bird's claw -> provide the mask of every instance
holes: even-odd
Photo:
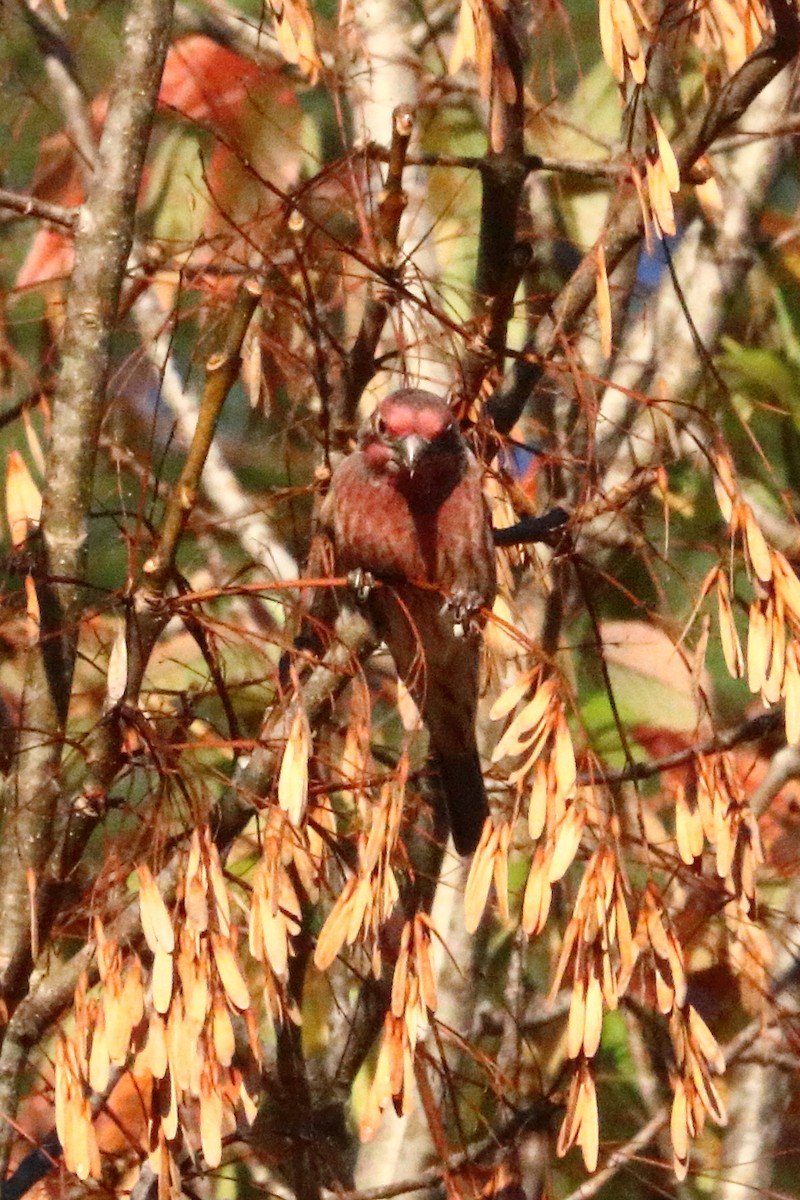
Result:
[[[361,568],[357,568],[347,573],[347,579],[348,585],[354,592],[358,601],[362,602],[366,601],[375,585],[375,578],[370,572]]]
[[[458,638],[466,637],[470,633],[478,631],[480,627],[479,614],[483,604],[483,598],[476,592],[471,592],[461,589],[457,589],[446,598],[441,611],[452,615],[454,635]]]

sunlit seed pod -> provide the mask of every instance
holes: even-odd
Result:
[[[89,1063],[89,1069],[88,1076],[91,1089],[96,1093],[103,1093],[108,1085],[110,1070],[109,1054],[105,1031],[105,1024],[101,1013],[93,1033]]]
[[[549,777],[546,764],[540,760],[534,765],[529,796],[528,819],[529,834],[532,841],[536,841],[544,830],[547,812],[547,794]]]
[[[375,808],[361,864],[362,872],[366,874],[375,869],[387,848],[392,802],[392,784],[386,784],[381,790],[381,797],[379,805]]]
[[[556,830],[566,816],[567,810],[567,799],[557,786],[552,762],[548,761],[547,766],[548,777],[547,800],[547,809],[545,827],[545,832],[549,841],[554,840]]]
[[[208,927],[209,913],[205,887],[200,877],[196,875],[187,881],[184,897],[184,901],[187,923],[191,924],[197,932],[205,932]]]
[[[131,1027],[135,1028],[142,1019],[144,1012],[144,987],[142,965],[138,957],[134,956],[127,971],[123,987],[123,995],[122,999]]]
[[[682,1007],[685,1001],[687,986],[686,976],[684,966],[682,949],[671,929],[667,933],[669,967],[672,978],[672,987],[675,994],[675,1003],[678,1007]]]
[[[704,1128],[707,1111],[704,1101],[697,1090],[694,1081],[694,1077],[692,1073],[685,1079],[687,1094],[687,1123],[690,1136],[695,1138],[700,1136]]]
[[[670,946],[661,916],[660,900],[649,887],[645,895],[645,913],[648,937],[655,954],[661,959],[669,959]]]
[[[737,489],[731,464],[728,458],[723,455],[714,455],[714,465],[713,484],[718,504],[724,520],[730,525],[736,513],[736,505]]]
[[[407,1001],[404,1016],[409,1039],[412,1044],[416,1044],[417,1034],[421,1027],[427,1027],[426,1015],[423,1008],[419,1002],[419,981],[415,974],[410,974],[408,978],[407,994]]]
[[[540,675],[540,668],[536,667],[533,671],[524,673],[497,698],[490,709],[489,716],[491,720],[500,720],[509,714],[528,691],[533,689]]]
[[[534,854],[525,889],[521,921],[524,932],[530,936],[534,936],[539,933],[545,924],[549,913],[552,895],[552,888],[548,876],[548,864],[546,860],[544,847],[539,846]]]
[[[754,694],[760,692],[771,653],[771,633],[767,625],[761,602],[757,599],[751,603],[749,611],[747,646],[747,680],[749,689]]]
[[[214,958],[225,993],[233,1006],[241,1011],[247,1009],[250,1001],[249,992],[229,942],[218,935],[211,933],[211,941]]]
[[[507,782],[509,786],[517,787],[522,785],[528,778],[542,756],[551,737],[551,730],[548,724],[542,722],[539,726],[536,734],[526,748],[526,753],[518,762],[517,767],[507,773]],[[548,761],[549,772],[552,786],[555,787],[555,778],[552,762]]]
[[[358,881],[356,876],[351,876],[347,880],[338,898],[325,921],[318,938],[314,956],[314,964],[319,971],[325,971],[335,959],[345,942],[354,895]]]
[[[682,1163],[687,1163],[689,1147],[686,1092],[683,1080],[679,1078],[674,1081],[674,1092],[671,1112],[670,1129],[671,1140],[676,1157]]]
[[[565,718],[562,711],[556,726],[554,748],[552,753],[555,775],[559,791],[566,801],[572,797],[575,789],[577,774],[574,749],[571,735]]]
[[[617,943],[620,960],[616,983],[618,995],[623,995],[627,990],[638,954],[638,949],[634,942],[632,935],[629,915],[621,881],[617,879],[615,883],[615,895],[614,899],[617,930]]]
[[[722,879],[727,878],[731,868],[736,848],[736,836],[728,822],[723,821],[718,824],[717,833],[716,856],[716,869],[718,876]]]
[[[725,1070],[725,1057],[719,1045],[704,1020],[693,1006],[689,1006],[687,1015],[689,1035],[696,1045],[699,1052],[717,1074],[723,1074]]]
[[[363,928],[370,924],[370,915],[374,910],[373,880],[371,875],[356,879],[356,884],[353,892],[346,935],[346,939],[348,946],[354,944]]]
[[[399,899],[399,886],[395,873],[391,867],[387,867],[384,881],[384,889],[382,909],[383,917],[384,921],[388,919]]]
[[[65,1114],[69,1091],[69,1077],[64,1048],[64,1037],[60,1035],[56,1038],[55,1057],[54,1086],[54,1112],[56,1128],[59,1139],[63,1146],[65,1137]]]
[[[281,912],[273,915],[270,911],[263,915],[264,945],[267,959],[277,978],[284,978],[287,972],[290,947],[286,922]]]
[[[265,941],[264,926],[262,915],[268,916],[270,911],[269,904],[254,885],[251,897],[251,905],[248,926],[248,948],[250,953],[257,961],[264,962],[268,957]]]
[[[320,896],[320,883],[324,875],[324,867],[327,854],[326,834],[332,845],[336,840],[336,817],[329,802],[315,804],[311,810],[304,830],[307,840],[307,845],[294,847],[293,864],[296,871],[300,886],[311,904],[317,903]]]
[[[603,1013],[603,1004],[601,984],[596,969],[592,968],[588,974],[586,986],[583,1050],[587,1058],[592,1058],[599,1048],[602,1033]]]
[[[155,1010],[162,1015],[168,1011],[172,997],[174,968],[172,955],[159,946],[154,956],[152,972],[152,997]]]
[[[579,1073],[575,1072],[571,1080],[567,1095],[564,1114],[557,1141],[556,1150],[559,1157],[563,1157],[573,1145],[580,1128],[581,1111],[578,1104],[580,1089]]]
[[[698,1098],[706,1112],[710,1114],[718,1125],[725,1126],[727,1122],[727,1114],[718,1091],[703,1061],[693,1054],[691,1060],[691,1068],[692,1078]]]
[[[606,952],[614,944],[616,937],[616,911],[613,904],[613,893],[611,908],[606,908],[606,900],[598,896],[596,902],[595,909],[597,920],[599,924],[599,938],[600,944]]]
[[[619,997],[617,982],[610,954],[607,950],[602,952],[601,959],[601,987],[603,1002],[609,1010],[614,1010],[618,1007]]]
[[[170,915],[165,905],[149,867],[141,864],[137,869],[140,889],[139,894],[140,910],[143,933],[153,955],[160,948],[170,954],[174,948],[174,932]]]
[[[673,203],[660,158],[651,161],[648,155],[645,159],[645,166],[650,204],[660,235],[674,236],[676,228]]]
[[[703,832],[702,819],[697,808],[691,809],[684,790],[681,785],[676,796],[676,812],[675,816],[676,840],[680,856],[683,862],[691,866],[702,853],[703,847]]]
[[[713,845],[716,835],[716,828],[714,818],[713,796],[716,790],[711,764],[706,760],[699,760],[698,764],[697,793],[696,791],[697,808],[700,815],[704,837]]]
[[[625,71],[622,41],[618,27],[613,18],[613,0],[599,0],[599,23],[602,53],[617,83],[622,84],[625,78]]]
[[[235,1040],[232,1022],[227,1008],[221,999],[217,998],[214,1002],[212,1013],[213,1027],[213,1040],[218,1060],[223,1067],[230,1067],[235,1051]]]
[[[580,934],[580,922],[573,916],[568,923],[563,940],[561,951],[551,987],[547,1000],[550,1005],[554,1003],[560,989],[563,978],[572,953]]]
[[[127,682],[128,664],[127,645],[124,625],[120,625],[118,629],[110,652],[107,670],[106,701],[109,706],[117,704],[125,694]]]
[[[406,1008],[409,959],[409,949],[411,933],[411,922],[406,922],[403,927],[398,957],[396,962],[393,976],[390,1007],[393,1015],[398,1018],[402,1017]]]
[[[586,980],[582,978],[576,978],[572,989],[568,1022],[566,1050],[568,1057],[575,1059],[581,1052],[583,1046],[586,1010]]]
[[[597,893],[597,880],[591,862],[584,876],[584,881],[589,880],[589,886],[585,891],[583,897],[579,897],[576,901],[574,912],[582,919],[581,939],[585,944],[592,944],[596,940],[602,926],[605,922],[605,914],[601,899]]]
[[[166,1044],[170,1077],[176,1088],[183,1092],[188,1090],[191,1077],[191,1065],[186,1049],[187,1040],[185,1035],[186,1025],[184,1018],[182,1002],[176,997],[176,1002],[171,1005],[166,1024]],[[192,1055],[194,1052],[194,1043],[192,1043]]]
[[[580,1129],[578,1139],[587,1171],[592,1173],[596,1170],[599,1150],[599,1119],[596,1092],[593,1078],[586,1064],[582,1064],[579,1096],[578,1100]]]
[[[205,1087],[200,1085],[200,1143],[206,1163],[212,1170],[222,1162],[222,1098],[214,1085]]]
[[[209,842],[208,855],[209,878],[215,902],[215,909],[218,928],[223,937],[228,937],[230,932],[230,902],[217,847],[213,842]]]
[[[612,18],[621,39],[622,45],[629,59],[639,59],[642,54],[642,44],[639,40],[639,34],[630,9],[627,5],[626,0],[612,0]],[[636,79],[636,83],[643,83],[644,79]]]
[[[148,1065],[155,1079],[163,1079],[166,1073],[168,1064],[166,1038],[166,1031],[163,1019],[158,1013],[152,1013],[149,1021],[146,1050]]]
[[[431,956],[430,927],[420,914],[415,920],[414,926],[415,942],[415,955],[421,998],[427,1010],[431,1012],[435,1012],[438,1000],[436,978]]]
[[[391,1096],[394,1098],[402,1095],[405,1066],[404,1062],[406,1039],[406,1029],[404,1021],[392,1017],[387,1037],[390,1068],[390,1084]]]
[[[720,571],[717,577],[718,615],[721,642],[726,665],[731,676],[736,679],[744,677],[744,659],[732,609],[727,578],[724,572]]]
[[[299,826],[305,812],[308,796],[308,767],[311,748],[311,730],[304,710],[298,707],[293,716],[286,742],[278,777],[278,803],[294,826]]]
[[[493,861],[493,880],[499,918],[507,923],[510,919],[508,896],[508,856],[512,830],[510,823],[504,822],[498,826],[498,836]]]
[[[553,849],[549,864],[549,877],[551,884],[562,878],[573,862],[579,847],[585,823],[585,813],[574,804],[568,808],[566,813],[556,830]]]
[[[677,1008],[669,1015],[669,1033],[673,1048],[675,1062],[679,1071],[683,1073],[688,1051],[688,1038],[686,1024],[683,1013]]]
[[[672,147],[657,117],[651,112],[649,116],[655,132],[659,156],[667,185],[671,193],[677,193],[680,189],[680,170]]]
[[[302,924],[302,907],[294,887],[286,870],[281,869],[279,880],[279,903],[280,913],[290,935],[295,936],[301,932]]]
[[[239,1096],[246,1121],[251,1127],[258,1113],[258,1105],[256,1101],[250,1094],[247,1088],[245,1080],[243,1078],[240,1083],[240,1089]]]
[[[771,553],[749,506],[743,505],[745,541],[748,557],[757,578],[763,583],[769,583],[773,577],[773,569]]]
[[[741,893],[751,901],[755,900],[757,867],[760,861],[753,844],[748,838],[743,847],[740,858],[740,867]]]
[[[89,1178],[92,1168],[92,1156],[89,1141],[94,1137],[90,1118],[88,1122],[81,1099],[77,1096],[66,1105],[64,1116],[63,1142],[65,1166],[80,1179],[84,1181]]]
[[[202,865],[200,832],[199,828],[195,827],[192,833],[189,846],[189,852],[186,867],[186,876],[187,882],[205,874]]]
[[[209,980],[207,962],[197,962],[193,971],[187,973],[184,989],[184,1007],[188,1024],[197,1030],[204,1026],[205,1015],[209,1009]]]
[[[789,612],[796,625],[800,625],[800,579],[786,558],[779,552],[772,550],[771,559],[774,571],[776,590],[779,590],[784,606]]]
[[[671,1012],[674,1006],[675,995],[670,983],[664,978],[657,966],[655,973],[656,1001],[658,1010],[665,1015]]]
[[[117,991],[114,1006],[106,1010],[106,1033],[109,1056],[112,1065],[123,1065],[127,1059],[130,1051],[132,1031],[138,1025],[143,1013],[143,993],[140,978],[134,977],[130,990],[124,985]]]
[[[94,922],[95,939],[97,946],[97,961],[100,978],[104,983],[108,971],[112,968],[116,953],[116,942],[107,938],[104,931],[102,923],[96,916]]]
[[[498,832],[491,823],[487,820],[472,860],[465,890],[464,903],[465,925],[468,932],[473,933],[478,927],[485,908],[493,876],[495,851],[498,843]]]
[[[540,684],[534,697],[516,715],[494,748],[491,761],[496,762],[504,757],[515,755],[528,748],[538,735],[549,731],[549,709],[555,696],[555,685],[552,679],[548,679]]]

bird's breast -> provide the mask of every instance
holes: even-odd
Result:
[[[350,470],[342,479],[339,472],[329,496],[333,509],[332,516],[337,568],[345,573],[359,567],[378,576],[412,579],[425,579],[431,576],[431,560],[427,561],[419,531],[406,501],[387,477]]]

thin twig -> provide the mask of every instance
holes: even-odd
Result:
[[[28,218],[40,220],[70,230],[75,228],[79,214],[79,208],[71,208],[42,200],[35,196],[18,193],[0,187],[0,207],[15,213],[21,218]]]

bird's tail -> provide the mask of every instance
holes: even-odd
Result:
[[[475,749],[459,754],[435,755],[446,803],[455,846],[459,854],[466,855],[473,853],[478,843],[489,809],[478,753]]]

